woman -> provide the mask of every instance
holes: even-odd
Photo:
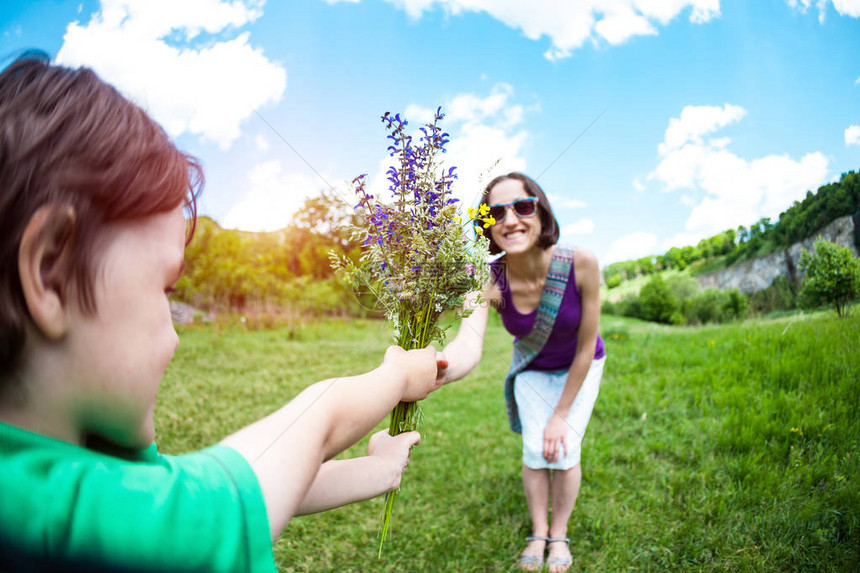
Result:
[[[483,195],[496,222],[489,230],[490,252],[505,254],[492,265],[493,277],[480,295],[497,309],[507,330],[515,336],[513,365],[506,381],[506,396],[512,430],[523,433],[523,456],[522,479],[533,529],[518,563],[522,570],[541,570],[546,550],[550,572],[564,572],[573,564],[566,529],[581,483],[580,446],[598,391],[605,358],[603,343],[598,333],[599,310],[599,269],[595,256],[585,249],[570,249],[557,245],[559,228],[545,194],[533,179],[517,172],[492,179]],[[489,311],[487,304],[479,304],[479,293],[472,293],[465,304],[474,306],[474,312],[462,322],[457,337],[444,349],[450,365],[445,373],[445,383],[462,378],[479,364]],[[548,507],[551,499],[551,523]]]

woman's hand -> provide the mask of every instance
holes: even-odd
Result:
[[[557,413],[553,413],[544,431],[543,455],[548,463],[554,463],[566,455],[567,451],[567,440],[568,432],[571,430],[565,419]]]
[[[449,363],[444,353],[440,351],[437,355],[437,382],[440,386],[445,384],[450,380],[447,380]]]

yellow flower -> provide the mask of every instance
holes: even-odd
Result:
[[[468,210],[469,218],[473,220],[478,218],[477,217],[477,209],[469,207]]]
[[[477,235],[481,235],[484,233],[479,225],[475,225],[474,228]]]
[[[490,207],[486,204],[482,203],[479,207],[479,211],[481,215],[482,216],[486,216],[490,211]]]
[[[458,216],[453,219],[453,222],[458,224],[461,223],[461,217]]]
[[[491,215],[490,217],[484,218],[482,220],[484,223],[484,228],[487,228],[491,226],[495,225],[496,221]]]

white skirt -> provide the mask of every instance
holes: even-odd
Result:
[[[582,440],[598,394],[605,361],[604,357],[593,361],[567,417],[567,423],[569,428],[564,456],[553,463],[549,463],[543,456],[544,430],[560,398],[567,379],[568,370],[552,372],[524,371],[517,375],[514,384],[514,394],[522,426],[523,448],[523,465],[533,469],[556,469],[567,470],[580,463]]]

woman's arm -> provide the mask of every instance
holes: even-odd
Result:
[[[473,309],[472,313],[461,321],[457,336],[444,348],[443,353],[448,362],[448,368],[439,371],[445,384],[461,379],[474,369],[480,362],[488,318],[490,301],[495,299],[498,295],[498,286],[488,282],[483,293],[473,292],[468,294],[464,303],[464,309]]]
[[[592,252],[582,249],[576,249],[574,257],[576,276],[581,297],[581,320],[577,333],[577,349],[567,377],[564,389],[544,432],[544,458],[551,463],[557,461],[567,450],[567,436],[570,429],[566,421],[567,416],[587,374],[595,354],[600,311],[599,288],[600,281],[598,261]]]
[[[390,436],[387,429],[378,432],[372,436],[368,445],[368,456],[341,460],[331,460],[323,464],[304,498],[296,509],[295,515],[306,515],[369,499],[398,488],[404,471],[408,465],[412,446],[420,444],[420,435],[416,432],[407,432],[394,436]]]

